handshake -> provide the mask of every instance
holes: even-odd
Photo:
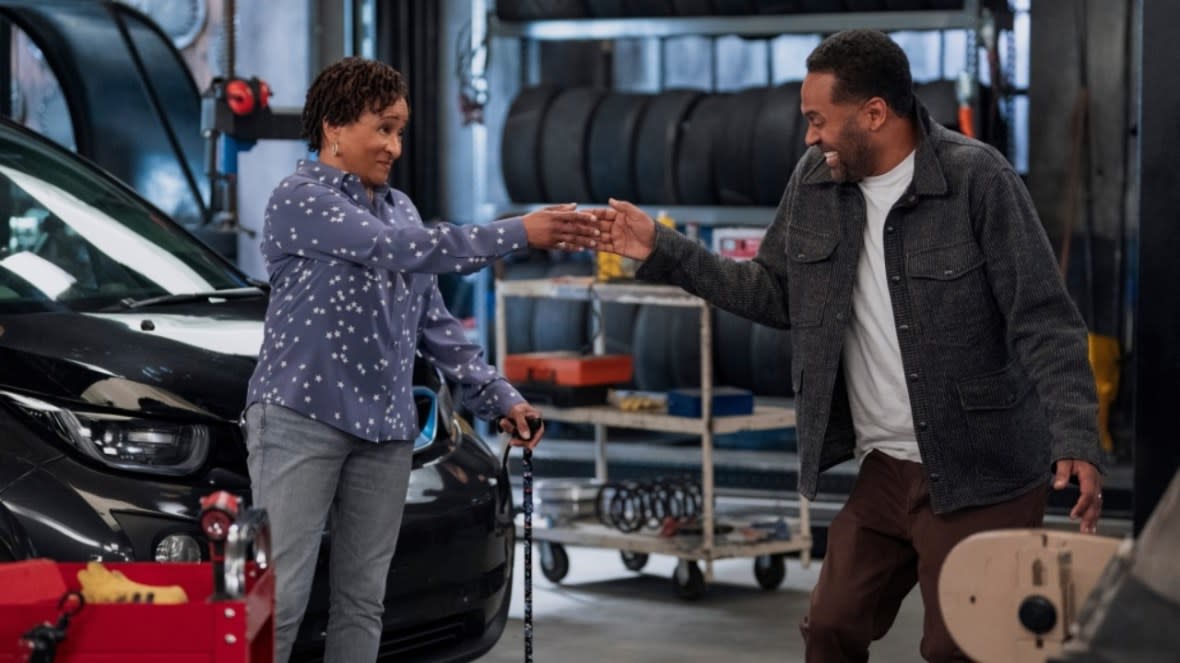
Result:
[[[576,205],[572,203],[547,207],[525,215],[523,219],[529,245],[538,248],[572,251],[591,250],[603,251],[642,261],[648,257],[653,249],[655,236],[655,221],[630,202],[611,199],[607,208],[576,210]]]

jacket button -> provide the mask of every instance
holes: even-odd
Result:
[[[925,421],[920,421],[919,420],[918,425],[919,430],[925,431],[928,427],[928,423]]]
[[[806,255],[803,253],[798,253],[796,257],[797,257],[797,259],[801,260],[805,259]]]
[[[897,283],[895,282],[900,282],[901,278],[899,275],[892,275],[890,278],[891,281]]]
[[[916,373],[910,373],[908,376],[911,381],[917,381],[919,378],[919,374],[915,372]]]
[[[837,320],[841,321],[845,320],[846,316],[844,312],[841,312],[837,313],[836,318]]]
[[[936,482],[940,481],[941,477],[942,476],[938,473],[931,473],[929,476],[931,482]]]
[[[886,226],[886,232],[890,233],[894,232],[894,226],[890,225],[888,226]]]
[[[899,325],[898,330],[904,332],[909,331],[910,327],[908,324],[903,324]]]

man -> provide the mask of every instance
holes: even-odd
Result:
[[[975,532],[998,528],[1038,526],[1042,521],[1052,472],[1057,490],[1076,476],[1082,493],[1071,513],[1084,532],[1094,532],[1101,506],[1095,386],[1088,364],[1085,326],[1064,288],[1048,242],[1022,181],[995,149],[936,125],[913,95],[908,59],[884,33],[855,29],[826,38],[808,58],[800,106],[809,123],[806,140],[811,148],[795,169],[756,259],[745,264],[724,259],[662,226],[629,203],[612,200],[610,208],[598,211],[606,238],[602,248],[643,261],[638,277],[677,285],[721,307],[764,324],[791,329],[800,461],[799,491],[813,498],[819,472],[855,456],[861,463],[856,486],[829,528],[827,552],[803,627],[808,661],[864,661],[870,643],[887,632],[905,595],[918,583],[926,608],[921,654],[930,661],[964,658],[948,634],[938,606],[937,579],[943,560],[955,544]]]

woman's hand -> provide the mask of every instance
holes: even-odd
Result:
[[[544,432],[544,426],[537,430],[535,434],[530,435],[530,427],[528,422],[529,418],[541,419],[541,413],[527,402],[520,402],[512,407],[505,416],[498,421],[501,431],[511,436],[510,444],[514,446],[527,446],[530,450],[535,448],[543,436]]]
[[[594,215],[577,211],[575,202],[543,208],[525,215],[523,221],[529,245],[535,248],[575,251],[597,248],[597,239],[600,234],[598,221]]]

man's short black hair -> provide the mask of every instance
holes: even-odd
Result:
[[[861,101],[880,96],[894,112],[903,117],[910,116],[914,105],[913,85],[909,60],[900,46],[884,33],[876,30],[857,29],[839,32],[824,39],[809,56],[806,63],[809,73],[832,73],[836,79],[833,94],[833,102]]]
[[[408,87],[404,77],[390,65],[377,61],[356,57],[347,57],[331,65],[319,73],[307,92],[302,118],[302,137],[306,139],[310,150],[314,152],[320,150],[323,139],[322,122],[326,119],[332,126],[342,126],[354,122],[367,110],[376,113],[407,97]]]

